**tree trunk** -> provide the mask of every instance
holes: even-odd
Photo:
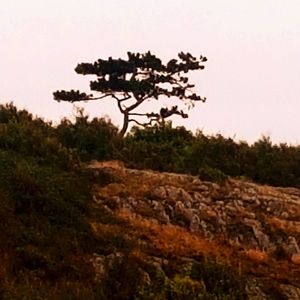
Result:
[[[119,137],[123,138],[128,128],[129,122],[129,115],[126,113],[124,113],[123,124],[123,126],[119,133]]]

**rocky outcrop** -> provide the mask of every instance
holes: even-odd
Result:
[[[244,270],[247,280],[246,291],[250,299],[296,299],[300,299],[300,190],[293,188],[279,188],[259,185],[249,182],[233,179],[229,179],[221,184],[203,181],[197,177],[186,175],[127,169],[120,164],[103,166],[94,164],[88,167],[97,176],[104,173],[109,174],[110,181],[103,185],[96,185],[94,189],[94,201],[112,213],[116,213],[124,209],[136,218],[152,220],[162,225],[173,225],[186,230],[192,235],[200,236],[207,241],[212,241],[229,247],[237,256],[246,261],[241,264],[245,265]],[[107,264],[107,258],[97,257],[95,267],[99,270],[99,275],[103,270],[103,266]],[[276,286],[276,297],[271,292],[270,286]]]

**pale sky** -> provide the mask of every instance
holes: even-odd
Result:
[[[208,134],[220,133],[224,135],[251,142],[260,138],[262,134],[269,135],[274,142],[300,143],[300,118],[298,117],[300,104],[300,0],[138,0],[0,0],[0,103],[13,101],[19,108],[24,108],[48,120],[58,121],[62,117],[72,115],[72,105],[68,103],[58,103],[53,100],[52,92],[59,89],[80,89],[88,92],[90,78],[78,75],[73,70],[79,62],[93,62],[99,58],[116,57],[126,57],[127,51],[136,52],[150,51],[166,61],[177,56],[180,51],[187,51],[196,56],[205,55],[208,59],[205,70],[194,73],[191,77],[200,95],[208,98],[205,104],[199,103],[190,113],[190,118],[183,120],[175,117],[173,123],[183,125],[192,130],[201,129]],[[87,112],[93,116],[109,115],[115,124],[120,124],[121,117],[114,103],[109,99],[85,105]]]

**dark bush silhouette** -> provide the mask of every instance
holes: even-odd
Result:
[[[110,120],[102,118],[93,118],[90,122],[88,115],[84,114],[83,110],[79,110],[74,122],[72,122],[67,119],[63,119],[57,127],[56,129],[56,133],[59,140],[64,146],[76,152],[79,156],[81,160],[86,161],[93,159],[102,160],[108,160],[112,158],[116,149],[116,147],[119,143],[118,131],[117,127],[112,124]]]

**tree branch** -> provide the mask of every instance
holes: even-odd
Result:
[[[122,99],[118,98],[115,94],[108,94],[118,101],[121,102],[125,101],[130,99],[132,97],[130,95],[126,94],[127,95],[123,97],[125,98],[120,98]]]
[[[130,99],[132,97],[128,94],[127,94],[122,98],[117,97],[115,94],[109,93],[107,94],[105,94],[99,97],[95,97],[91,98],[92,97],[87,97],[86,99],[82,99],[87,101],[90,100],[97,100],[105,98],[110,96],[111,97],[118,101],[117,102],[118,107],[122,114],[123,113],[128,109],[126,108],[125,110],[121,105],[121,103],[125,101]]]
[[[88,97],[85,99],[79,100],[77,101],[82,101],[83,100],[83,101],[98,100],[111,96],[114,96],[111,94],[106,94],[98,97],[96,97],[90,98],[92,97]]]
[[[125,111],[129,112],[133,110],[137,107],[142,103],[143,103],[145,99],[141,98],[136,100],[138,101],[125,109],[127,110]]]
[[[116,96],[117,95],[111,94],[112,97],[117,100],[117,104],[119,109],[121,113],[124,113],[126,110],[126,108],[124,109],[121,104],[123,102],[130,99],[131,97],[130,95],[124,96],[125,97],[121,99]]]
[[[150,120],[148,123],[141,123],[134,119],[129,119],[128,122],[133,122],[140,126],[146,127],[147,126],[151,126],[153,122],[157,122],[158,120],[155,118],[151,119]]]
[[[139,116],[147,116],[150,114],[144,113],[129,113],[130,116],[134,116],[132,115]]]

